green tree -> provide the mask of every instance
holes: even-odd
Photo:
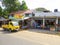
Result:
[[[44,8],[36,8],[36,11],[50,11]]]
[[[2,8],[0,6],[0,16],[2,16]]]
[[[3,17],[8,18],[9,12],[7,10],[3,10],[2,15]]]
[[[27,10],[28,8],[25,1],[22,1],[22,3],[20,9],[21,10]]]
[[[9,12],[18,11],[20,7],[20,2],[17,1],[19,0],[3,0],[3,5],[4,5],[6,10]]]
[[[28,9],[26,5],[25,0],[24,2],[23,0],[21,5],[20,2],[17,0],[3,0],[2,3],[2,5],[6,8],[4,8],[2,16],[7,17],[8,17],[9,13],[14,12],[20,10],[27,10]]]
[[[3,17],[8,18],[8,14],[10,14],[5,10],[3,10],[0,6],[0,17]]]

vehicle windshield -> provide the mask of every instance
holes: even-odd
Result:
[[[14,26],[18,26],[18,22],[12,22]]]

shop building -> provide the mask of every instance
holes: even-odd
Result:
[[[31,14],[33,13],[29,13],[28,16],[25,14],[26,17],[29,17],[36,21],[38,24],[37,28],[38,27],[41,28],[42,27],[44,29],[52,30],[53,31],[57,30],[58,27],[60,27],[60,12],[33,12],[34,15]],[[59,28],[59,30],[60,30],[60,29]]]

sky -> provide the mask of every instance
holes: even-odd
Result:
[[[54,11],[54,9],[58,9],[59,12],[60,10],[60,0],[24,0],[26,3],[29,9],[34,9],[40,7],[46,8],[47,9],[51,11]],[[22,0],[18,0],[21,2],[22,2]],[[0,4],[2,7],[1,3],[0,1]]]
[[[24,0],[26,3],[29,9],[34,9],[40,7],[46,8],[47,9],[51,11],[54,11],[54,9],[58,9],[60,12],[60,0]],[[18,0],[21,2],[23,0]]]

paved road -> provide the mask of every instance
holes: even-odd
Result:
[[[33,32],[26,30],[22,31],[18,31],[20,32],[11,33],[2,31],[0,31],[0,45],[60,45],[60,36],[53,35],[40,33]]]
[[[20,38],[15,38],[15,37],[3,34],[0,34],[0,45],[40,45],[42,44],[38,44],[24,39]]]

